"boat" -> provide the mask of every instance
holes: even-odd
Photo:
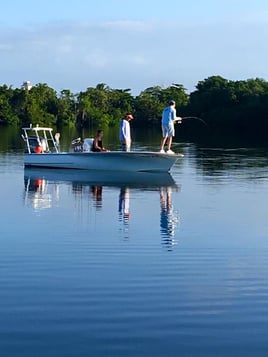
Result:
[[[64,152],[60,151],[59,133],[53,134],[53,129],[48,127],[39,127],[38,125],[34,127],[31,126],[22,128],[23,133],[22,137],[25,143],[24,164],[25,167],[34,167],[70,169],[91,170],[113,171],[122,172],[169,172],[178,159],[184,156],[181,154],[171,154],[149,151],[132,151],[128,152],[122,151],[113,151],[95,152],[91,151],[92,138],[86,138],[83,141],[79,138],[72,141],[72,150]]]

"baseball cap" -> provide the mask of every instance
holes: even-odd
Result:
[[[176,104],[174,100],[171,100],[169,103],[169,105],[172,105]]]
[[[128,119],[133,119],[133,116],[131,112],[127,112],[125,116],[126,117],[130,118]]]

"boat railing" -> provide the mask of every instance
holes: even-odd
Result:
[[[53,128],[41,127],[37,126],[35,127],[28,127],[22,128],[23,132],[22,137],[26,144],[26,150],[29,154],[34,153],[45,153],[54,152],[59,153],[59,133],[55,133],[55,139],[53,136]]]

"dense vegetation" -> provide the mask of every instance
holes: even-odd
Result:
[[[128,111],[134,112],[135,119],[132,125],[146,127],[160,125],[161,112],[171,98],[176,101],[178,115],[185,117],[198,117],[203,119],[207,125],[204,125],[201,121],[185,120],[181,126],[181,134],[186,136],[197,137],[201,135],[248,137],[264,138],[268,129],[268,82],[260,78],[236,81],[227,80],[219,76],[213,76],[199,82],[194,92],[188,94],[182,84],[174,84],[166,89],[159,86],[144,89],[138,96],[131,96],[131,89],[113,89],[104,84],[98,84],[95,88],[91,87],[85,91],[74,95],[70,90],[66,89],[58,93],[46,84],[37,84],[29,90],[22,88],[14,89],[6,85],[0,86],[0,121],[2,125],[14,125],[25,126],[30,124],[51,125],[59,128],[66,125],[81,128],[118,125],[119,119]]]

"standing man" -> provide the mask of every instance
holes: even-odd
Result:
[[[120,122],[119,135],[122,148],[122,151],[130,151],[131,145],[131,136],[130,125],[129,123],[133,118],[132,114],[128,112],[129,113],[126,113],[124,117]]]
[[[166,153],[169,154],[174,154],[174,153],[171,149],[172,139],[175,134],[174,123],[177,122],[181,123],[182,122],[182,118],[176,116],[176,111],[175,107],[176,105],[175,101],[171,100],[168,106],[163,110],[162,115],[162,138],[160,148],[160,153],[165,153],[164,148],[165,144],[167,144],[167,149]]]

